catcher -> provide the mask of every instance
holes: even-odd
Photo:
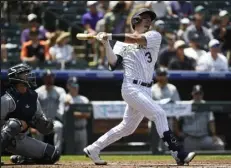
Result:
[[[16,155],[11,156],[11,161],[16,164],[53,164],[59,160],[60,156],[60,152],[53,146],[37,140],[28,136],[28,129],[33,128],[37,129],[41,134],[50,134],[53,130],[53,122],[49,119],[47,119],[42,110],[39,102],[37,94],[32,88],[36,86],[36,80],[35,75],[31,73],[31,69],[28,65],[24,64],[19,64],[12,67],[8,70],[8,74],[10,86],[7,90],[5,94],[1,98],[1,153],[5,151],[5,150]]]

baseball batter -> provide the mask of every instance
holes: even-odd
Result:
[[[96,165],[103,165],[108,164],[98,156],[100,151],[112,143],[120,139],[133,133],[145,116],[150,120],[155,122],[158,134],[167,145],[178,165],[182,165],[187,164],[194,158],[195,154],[194,152],[187,152],[183,151],[182,147],[178,145],[177,141],[171,130],[169,129],[166,115],[164,110],[152,99],[151,90],[154,68],[157,58],[162,37],[158,32],[150,29],[152,22],[156,17],[156,14],[152,11],[145,8],[141,8],[131,17],[131,23],[133,34],[111,34],[103,32],[97,34],[96,39],[103,43],[109,63],[109,69],[114,70],[118,64],[122,63],[124,68],[124,78],[121,91],[123,99],[126,101],[127,105],[122,122],[103,135],[91,145],[90,145],[83,149],[87,156],[91,158]],[[109,40],[113,40],[117,41],[112,51]]]

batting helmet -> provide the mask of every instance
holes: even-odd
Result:
[[[11,84],[15,84],[22,83],[29,87],[36,87],[36,75],[30,71],[32,70],[30,66],[26,64],[22,63],[20,64],[18,64],[10,68],[9,67],[8,74],[9,81]],[[21,74],[24,74],[25,72],[25,76],[21,76]]]
[[[139,24],[142,20],[140,15],[146,13],[148,13],[150,15],[152,22],[156,17],[155,11],[154,13],[152,10],[151,10],[147,8],[142,8],[140,9],[132,16],[131,21],[132,28],[134,29],[136,24]]]

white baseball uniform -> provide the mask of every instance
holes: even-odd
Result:
[[[113,128],[102,136],[95,142],[91,145],[94,149],[99,151],[103,149],[107,146],[123,137],[131,134],[135,131],[139,124],[143,119],[144,116],[151,120],[155,122],[158,134],[162,138],[164,132],[169,130],[166,115],[164,111],[152,98],[151,87],[146,87],[139,84],[134,84],[132,80],[138,80],[140,82],[151,83],[153,78],[154,66],[157,60],[159,50],[161,41],[161,35],[157,32],[152,30],[145,33],[144,35],[147,41],[147,47],[143,47],[136,44],[129,44],[117,41],[115,45],[113,50],[114,54],[119,55],[123,57],[124,77],[122,88],[122,98],[126,101],[127,105],[123,119],[121,123]]]
[[[54,144],[60,151],[62,150],[63,132],[63,124],[59,121],[62,121],[64,113],[65,106],[64,101],[65,103],[66,92],[63,88],[56,86],[55,86],[49,91],[47,90],[45,85],[43,85],[41,86],[35,90],[38,94],[38,98],[41,104],[41,106],[45,114],[50,118],[54,120]],[[43,136],[40,134],[35,137],[38,139],[43,139]]]
[[[205,55],[201,56],[199,60],[198,61],[196,69],[199,71],[228,71],[228,61],[226,57],[223,54],[219,53],[218,52],[218,56],[215,61],[214,59],[213,59],[210,52],[206,53]]]

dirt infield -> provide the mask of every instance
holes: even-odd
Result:
[[[172,161],[123,161],[119,162],[111,161],[105,166],[97,166],[92,163],[93,162],[87,161],[68,161],[64,162],[62,161],[54,165],[17,165],[7,164],[1,167],[6,168],[178,168],[176,167],[183,168],[231,168],[231,160],[227,159],[227,160],[214,161],[210,160],[198,161],[196,160],[192,162],[189,166],[176,166],[176,164]]]

